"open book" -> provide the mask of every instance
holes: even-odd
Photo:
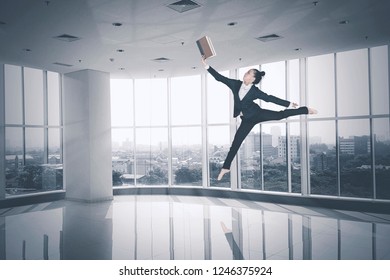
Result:
[[[197,45],[202,56],[206,59],[210,57],[212,57],[216,55],[214,48],[210,39],[208,36],[205,36],[196,41]]]

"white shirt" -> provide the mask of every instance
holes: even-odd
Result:
[[[253,84],[245,85],[243,82],[239,91],[239,97],[241,101],[246,95],[251,88]]]

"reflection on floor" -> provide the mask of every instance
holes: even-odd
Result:
[[[144,195],[128,196],[114,196],[114,201],[90,204],[68,201],[61,201],[4,209],[0,209],[0,259],[35,259],[97,259],[142,260],[161,259],[165,260],[176,259],[180,260],[191,259],[201,260],[206,259],[322,259],[390,259],[390,215],[343,211],[239,200],[204,197]]]

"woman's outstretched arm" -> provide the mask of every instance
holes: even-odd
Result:
[[[204,67],[215,79],[216,80],[223,83],[229,87],[231,89],[233,89],[234,84],[238,81],[237,80],[231,79],[224,76],[219,73],[212,67],[207,64],[203,56],[202,57],[201,61]]]

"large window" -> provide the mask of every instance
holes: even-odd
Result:
[[[220,181],[216,180],[241,119],[232,119],[233,102],[230,90],[207,73],[197,76],[178,77],[165,79],[123,80],[112,80],[113,148],[113,163],[114,185],[156,185],[218,187],[259,191],[272,191],[302,194],[377,199],[390,199],[390,171],[389,151],[390,142],[388,61],[388,46],[356,50],[252,66],[220,72],[223,76],[240,79],[248,69],[257,68],[267,73],[259,85],[260,89],[268,94],[306,106],[318,109],[318,115],[296,116],[283,120],[266,122],[255,126],[244,141],[233,163],[231,172]],[[262,101],[256,101],[262,108],[279,111],[284,107]],[[18,113],[11,117],[18,123]],[[14,88],[16,100],[20,90]],[[16,78],[22,74],[14,69]]]
[[[209,74],[207,74],[207,87],[206,91],[207,109],[207,116],[208,156],[209,173],[210,181],[209,186],[230,188],[230,175],[224,176],[223,180],[217,182],[217,177],[225,159],[230,146],[230,128],[229,124],[232,113],[232,109],[230,101],[232,94],[228,87],[222,83],[217,81]],[[226,77],[230,77],[228,71],[221,71],[220,74]]]
[[[5,65],[5,124],[6,180],[6,196],[62,189],[63,185],[62,174],[62,140],[61,97],[60,74],[24,67]]]
[[[369,198],[373,197],[372,173],[371,150],[371,142],[369,128],[369,121],[364,119],[358,119],[356,120],[347,120],[339,121],[339,137],[338,141],[339,147],[340,177],[340,187],[341,195],[343,196],[364,197]]]
[[[168,185],[168,112],[167,79],[144,79],[135,81],[135,104],[137,104],[134,109],[135,113],[136,134],[135,143],[135,160],[136,176],[139,184],[148,185]]]
[[[373,137],[374,151],[375,167],[374,171],[375,173],[375,177],[376,197],[382,199],[390,199],[390,134],[390,123],[388,118],[379,118],[373,120]]]
[[[369,88],[368,77],[369,79],[368,70],[368,52],[366,48],[362,50],[355,50],[336,54],[336,61],[337,73],[336,77],[337,95],[337,107],[339,116],[344,116],[369,115]]]
[[[134,150],[134,110],[133,81],[124,79],[112,79],[110,84],[111,88],[111,110],[112,132],[112,170],[113,186],[134,185],[136,178]]]
[[[312,118],[335,117],[335,83],[334,54],[329,54],[307,58],[307,85],[308,89],[307,100],[307,106],[315,108],[318,110],[318,114],[308,116]]]
[[[202,146],[201,117],[201,76],[187,76],[189,77],[172,78],[170,82],[171,92],[172,133],[172,181],[174,185],[187,185],[202,186],[202,165],[203,161]]]
[[[309,130],[308,141],[309,145],[310,167],[310,179],[311,193],[313,194],[332,195],[337,196],[339,192],[338,189],[337,155],[336,144],[336,130],[335,121],[314,121],[309,123],[308,130]]]

